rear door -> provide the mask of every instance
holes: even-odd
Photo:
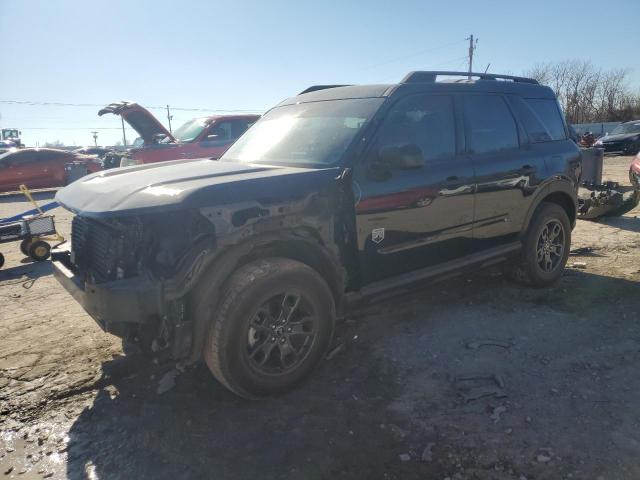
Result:
[[[546,175],[544,156],[529,147],[525,132],[505,97],[497,94],[465,94],[464,99],[464,119],[467,151],[472,162],[476,177],[476,189],[474,235],[475,250],[481,250],[501,245],[516,240],[522,228],[523,222],[534,193]]]
[[[473,173],[470,159],[463,154],[461,146],[461,126],[454,96],[421,94],[402,98],[389,110],[368,152],[354,170],[354,191],[358,248],[364,283],[422,268],[433,266],[468,254],[472,250],[473,195]],[[400,161],[396,164],[385,160],[386,152],[392,152]]]

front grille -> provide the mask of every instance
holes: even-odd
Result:
[[[72,222],[72,261],[77,268],[93,278],[96,283],[112,279],[115,268],[118,235],[113,229],[97,221],[81,216],[75,216]]]

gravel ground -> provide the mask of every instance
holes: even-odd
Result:
[[[352,313],[340,327],[337,343],[342,345],[300,388],[280,398],[251,401],[240,400],[220,386],[202,365],[181,372],[142,358],[123,356],[118,339],[103,333],[52,277],[48,263],[33,264],[23,258],[15,244],[0,245],[8,261],[0,275],[0,478],[197,478],[236,479],[250,478],[527,479],[639,479],[640,467],[640,208],[619,217],[595,222],[579,221],[573,235],[573,248],[592,247],[592,252],[570,257],[567,273],[553,289],[531,289],[512,284],[495,270],[404,292]],[[605,178],[626,183],[630,157],[606,157]],[[0,197],[0,218],[29,208],[19,197]],[[62,234],[69,234],[70,215],[61,209],[54,211]],[[169,385],[176,386],[158,395],[158,385]],[[44,201],[53,194],[40,193],[38,199]]]

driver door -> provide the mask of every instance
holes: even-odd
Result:
[[[463,153],[461,116],[454,114],[460,107],[454,96],[421,94],[402,98],[390,109],[367,154],[354,171],[354,189],[357,236],[361,272],[366,283],[414,270],[432,266],[472,253],[472,230],[474,202],[474,176],[471,162]]]

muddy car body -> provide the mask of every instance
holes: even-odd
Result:
[[[193,119],[171,133],[146,109],[136,103],[123,101],[111,104],[100,110],[97,115],[101,116],[109,113],[119,115],[139,134],[143,142],[142,146],[131,148],[123,159],[122,166],[197,158],[218,158],[258,119],[260,115],[225,115],[211,116]]]
[[[515,277],[536,285],[548,285],[562,273],[576,216],[576,194],[580,172],[580,151],[569,138],[553,92],[529,79],[479,74],[476,82],[452,83],[436,82],[437,72],[412,72],[400,84],[317,88],[286,100],[270,111],[218,161],[203,159],[107,171],[88,177],[59,192],[57,200],[74,213],[72,245],[55,253],[55,276],[105,330],[176,358],[197,361],[204,358],[217,379],[242,396],[257,396],[286,390],[301,379],[328,349],[334,321],[349,303],[415,282],[449,275],[469,268],[508,261]],[[549,112],[555,134],[538,125],[525,100]],[[487,102],[504,114],[500,122],[485,117]]]

